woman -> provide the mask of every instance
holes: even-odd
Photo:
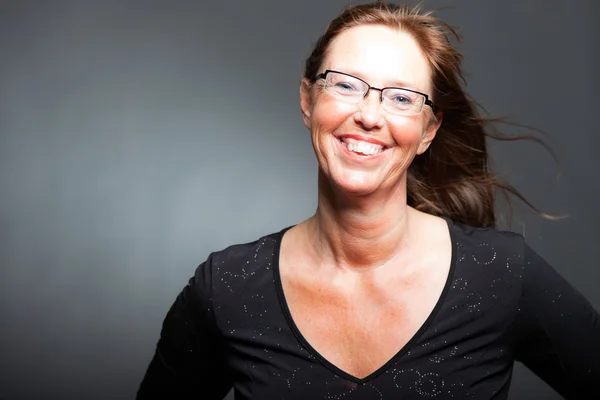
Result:
[[[514,361],[520,360],[566,398],[591,398],[600,396],[600,323],[598,313],[524,242],[520,235],[495,230],[494,187],[509,189],[488,171],[485,139],[489,129],[461,88],[460,54],[450,46],[447,35],[453,31],[438,19],[417,10],[379,3],[350,7],[332,22],[308,59],[300,90],[302,118],[310,132],[319,167],[317,213],[297,226],[212,254],[197,270],[166,316],[157,349],[138,393],[138,398],[222,398],[233,385],[237,399],[346,399],[449,398],[506,399]]]

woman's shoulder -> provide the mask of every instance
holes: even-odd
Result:
[[[525,239],[523,235],[514,231],[491,227],[478,227],[470,225],[450,219],[446,219],[454,241],[464,244],[474,245],[478,246],[483,245],[497,245],[516,246],[521,247],[525,245]]]
[[[250,282],[259,282],[265,280],[261,278],[272,276],[273,267],[276,262],[280,240],[287,228],[280,231],[268,234],[251,241],[230,245],[220,250],[211,252],[208,256],[196,269],[193,277],[190,281],[201,296],[212,299],[211,302],[216,301],[214,297],[218,294],[219,298],[226,295],[233,296],[239,296],[251,289]]]
[[[524,237],[517,232],[490,227],[477,227],[447,219],[450,231],[454,249],[457,254],[458,259],[469,260],[476,264],[483,264],[487,265],[512,263],[518,260],[523,262],[527,253],[528,246]]]
[[[259,265],[265,265],[270,266],[273,259],[279,251],[279,246],[282,237],[288,227],[279,231],[270,233],[259,237],[251,241],[238,243],[230,245],[220,250],[213,251],[209,256],[205,263],[212,267],[224,268],[228,270],[242,269],[248,270]]]

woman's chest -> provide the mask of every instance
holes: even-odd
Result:
[[[509,344],[503,341],[504,327],[495,323],[509,320],[510,315],[502,316],[499,308],[490,309],[471,290],[472,282],[464,286],[465,276],[454,276],[441,301],[436,304],[424,323],[410,322],[411,312],[401,312],[405,308],[415,309],[414,304],[419,304],[424,298],[399,286],[398,290],[406,292],[408,300],[399,301],[402,307],[389,308],[364,301],[355,303],[354,308],[345,308],[340,300],[326,296],[313,297],[315,302],[296,309],[295,317],[272,277],[254,275],[229,296],[215,299],[215,314],[230,351],[228,363],[234,373],[234,383],[240,398],[281,398],[290,399],[323,398],[373,399],[434,397],[439,398],[467,398],[490,398],[508,386],[513,363]],[[217,289],[225,289],[231,282],[218,280]],[[373,299],[374,303],[386,303],[385,297]],[[405,325],[418,330],[411,336]],[[291,296],[291,292],[286,292],[285,299]],[[303,332],[302,321],[307,324]]]
[[[286,303],[290,313],[291,321],[302,338],[320,356],[341,370],[358,378],[363,378],[375,372],[382,367],[404,348],[425,324],[432,314],[443,290],[445,280],[441,272],[439,277],[430,276],[427,282],[418,277],[394,279],[381,279],[375,283],[370,280],[358,282],[338,282],[334,285],[316,280],[295,281],[282,279]],[[352,289],[343,289],[346,285]]]
[[[512,365],[511,347],[501,340],[501,332],[489,331],[490,326],[484,326],[479,317],[464,325],[453,319],[453,315],[442,307],[434,319],[425,324],[420,331],[395,347],[380,347],[361,338],[356,346],[343,348],[339,353],[346,357],[338,359],[316,347],[318,342],[309,343],[306,335],[284,321],[267,318],[263,320],[268,326],[264,330],[236,329],[229,337],[228,344],[231,351],[229,364],[236,372],[234,380],[236,388],[247,395],[238,398],[277,398],[292,399],[321,398],[378,399],[405,398],[493,398],[492,394],[508,387]],[[351,342],[341,337],[336,341],[323,341],[323,345],[331,345],[334,350],[338,342]],[[377,361],[372,353],[382,349],[391,353],[382,352],[384,360]],[[345,334],[330,329],[330,335]],[[376,338],[372,331],[365,338]],[[361,370],[361,362],[370,369]],[[363,325],[358,328],[354,324],[353,329],[366,329]],[[355,364],[342,364],[349,360]],[[382,335],[383,340],[390,336]]]

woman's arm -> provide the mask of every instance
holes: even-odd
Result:
[[[600,316],[587,300],[538,255],[526,245],[525,254],[525,263],[523,273],[523,289],[518,321],[519,325],[523,327],[521,338],[517,347],[516,358],[523,363],[567,399],[600,398]]]
[[[216,326],[213,314],[211,296],[210,259],[198,267],[194,276],[179,295],[167,314],[163,324],[160,338],[153,358],[142,381],[136,398],[140,400],[149,399],[211,399],[222,400],[233,385],[225,363],[225,349]]]

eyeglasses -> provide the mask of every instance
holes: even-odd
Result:
[[[408,116],[417,115],[421,113],[424,105],[428,105],[435,112],[435,107],[428,95],[409,89],[394,87],[377,88],[371,86],[363,80],[354,76],[339,71],[327,70],[323,73],[317,75],[316,80],[324,79],[324,90],[332,95],[337,99],[343,102],[351,104],[358,104],[367,96],[370,90],[376,90],[380,92],[380,100],[383,108],[388,112],[395,115]]]

